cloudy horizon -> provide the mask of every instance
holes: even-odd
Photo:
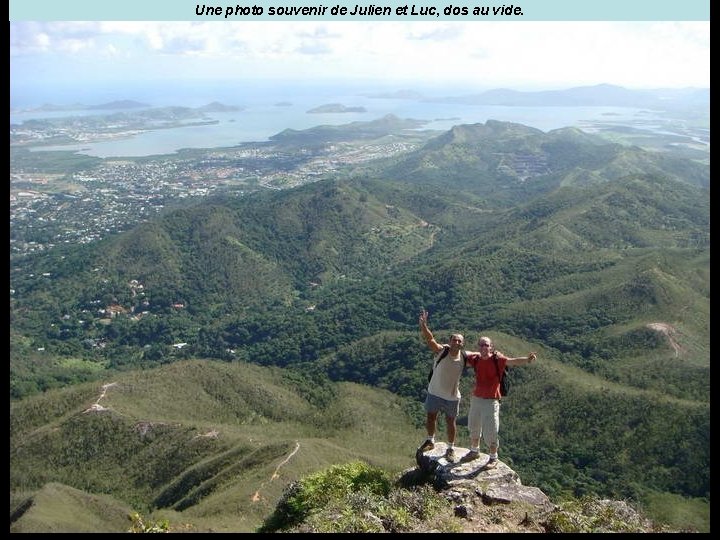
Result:
[[[576,21],[556,22],[527,21],[521,22],[350,22],[346,21],[252,22],[122,22],[102,21],[80,22],[10,22],[10,72],[12,89],[57,85],[120,84],[124,81],[207,80],[363,81],[374,80],[401,88],[447,82],[479,89],[504,87],[519,90],[545,90],[610,83],[632,89],[655,88],[710,88],[709,21],[689,22]]]

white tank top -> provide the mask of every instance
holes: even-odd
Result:
[[[457,352],[459,353],[453,358],[450,352],[443,358],[435,368],[427,389],[428,393],[446,400],[454,401],[460,399],[461,395],[459,389],[459,381],[464,366],[461,352]]]

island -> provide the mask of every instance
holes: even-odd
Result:
[[[337,103],[333,103],[329,104],[325,104],[312,109],[305,112],[310,113],[341,113],[358,112],[363,113],[368,111],[365,108],[360,106],[356,107],[350,107]]]

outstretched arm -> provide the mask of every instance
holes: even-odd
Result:
[[[536,352],[530,352],[526,357],[522,357],[508,358],[506,364],[506,365],[510,366],[514,366],[525,365],[530,363],[536,360],[537,356]]]
[[[435,339],[427,324],[428,316],[428,312],[424,309],[420,312],[419,321],[420,330],[424,338],[427,343],[429,348],[435,353],[439,352],[443,347]]]

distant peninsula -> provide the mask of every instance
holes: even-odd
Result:
[[[21,109],[17,112],[52,112],[82,110],[114,111],[138,109],[150,109],[152,105],[132,100],[118,100],[101,104],[91,105],[86,105],[78,103],[70,105],[63,105],[45,104],[39,107],[27,109]],[[223,104],[219,102],[215,101],[194,109],[200,113],[217,112],[231,112],[244,110],[244,107]],[[178,107],[182,109],[189,109],[185,107]]]
[[[17,110],[16,112],[58,112],[84,110],[122,110],[144,108],[150,108],[149,104],[139,102],[131,100],[120,100],[102,104],[92,105],[77,103],[68,105],[44,104],[38,107]]]
[[[305,112],[310,113],[341,113],[358,112],[363,113],[368,111],[363,107],[350,107],[337,103],[333,103],[329,104],[325,104],[312,109]]]
[[[227,105],[217,102],[212,102],[204,106],[198,108],[197,110],[201,112],[228,112],[241,111],[245,109],[242,107],[231,105]]]
[[[366,94],[366,97],[377,99],[397,99],[414,100],[418,100],[423,99],[424,96],[420,93],[413,90],[397,90],[399,91],[370,94]]]
[[[101,104],[88,106],[86,110],[122,110],[126,109],[147,108],[151,105],[144,103],[139,102],[132,100],[120,100]]]

